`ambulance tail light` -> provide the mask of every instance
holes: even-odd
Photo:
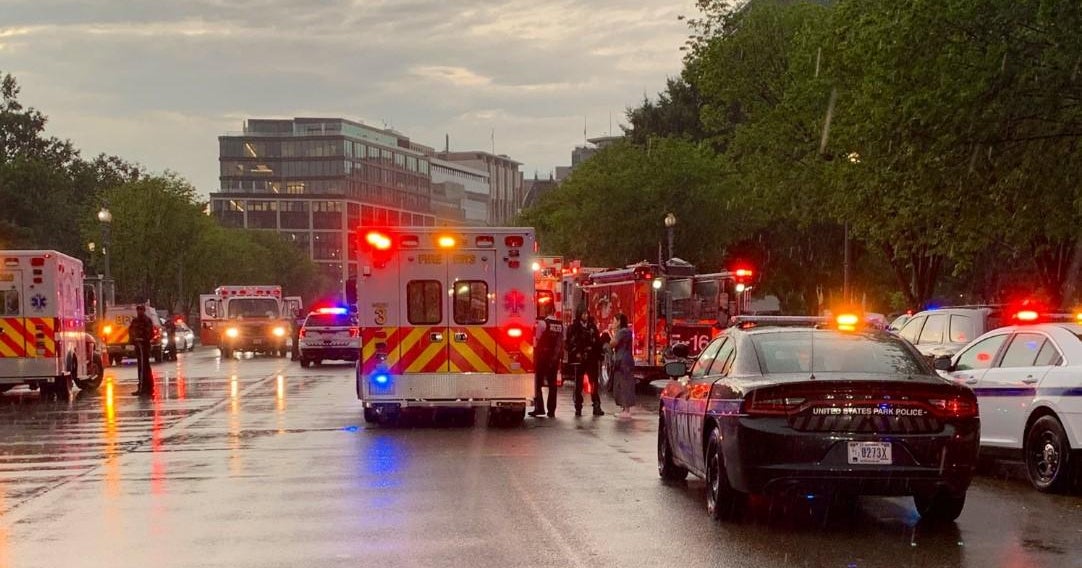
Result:
[[[508,248],[521,248],[524,244],[524,237],[517,235],[511,235],[504,238],[505,244]]]
[[[365,241],[376,250],[386,251],[390,249],[392,245],[392,242],[389,236],[377,231],[371,231],[366,234]]]
[[[511,326],[506,329],[505,333],[508,337],[516,339],[523,337],[524,331],[521,327],[517,326]]]

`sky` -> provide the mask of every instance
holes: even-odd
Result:
[[[695,16],[694,0],[294,0],[181,0],[173,2],[124,0],[0,0],[0,73],[12,73],[22,89],[18,100],[48,115],[47,135],[70,139],[88,158],[103,152],[142,164],[152,172],[173,171],[190,180],[203,195],[218,189],[218,135],[241,131],[245,118],[342,117],[396,130],[420,143],[442,149],[447,133],[452,150],[493,150],[522,162],[525,177],[546,176],[557,166],[570,164],[571,150],[589,137],[621,132],[625,110],[663,89],[667,77],[679,74],[687,26],[678,16]]]

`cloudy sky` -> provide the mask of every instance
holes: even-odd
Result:
[[[173,2],[124,0],[0,0],[0,73],[13,73],[23,89],[19,100],[49,115],[49,135],[70,139],[89,156],[104,152],[142,163],[152,171],[173,170],[190,179],[203,194],[218,189],[217,135],[241,130],[245,117],[334,116],[393,128],[426,145],[442,147],[447,132],[453,150],[490,149],[494,131],[495,149],[522,162],[526,177],[569,163],[572,146],[582,144],[584,129],[591,138],[619,128],[625,108],[659,92],[667,76],[678,73],[687,26],[676,17],[694,15],[694,0],[181,0]]]

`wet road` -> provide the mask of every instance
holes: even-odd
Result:
[[[673,485],[661,484],[655,470],[656,403],[643,394],[645,406],[633,421],[571,416],[569,389],[563,394],[557,420],[528,420],[525,427],[509,430],[445,421],[418,421],[408,428],[366,427],[353,391],[351,365],[307,369],[283,359],[260,358],[219,362],[215,350],[198,350],[175,363],[155,365],[160,397],[150,402],[134,398],[134,368],[109,369],[107,384],[68,403],[39,401],[36,394],[19,389],[0,396],[0,567],[110,566],[446,566],[920,566],[1082,566],[1082,496],[1042,496],[1013,476],[981,476],[970,491],[966,510],[955,525],[933,528],[920,525],[908,499],[863,499],[855,510],[839,510],[808,499],[754,501],[746,519],[721,525],[708,520],[701,480]]]

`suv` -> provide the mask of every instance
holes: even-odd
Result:
[[[898,330],[897,334],[911,343],[929,360],[952,356],[975,338],[990,330],[1000,327],[1003,323],[1002,310],[997,306],[981,306],[979,307],[952,307],[921,311],[913,316]]]
[[[298,332],[299,346],[299,359],[302,367],[306,368],[313,362],[318,365],[325,359],[358,361],[360,352],[360,337],[358,323],[355,317],[347,312],[347,308],[323,308],[309,314]]]

